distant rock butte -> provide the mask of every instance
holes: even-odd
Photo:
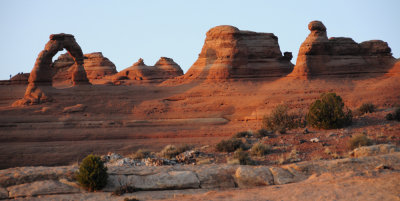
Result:
[[[295,68],[289,76],[302,77],[307,78],[325,75],[353,75],[360,76],[372,73],[386,73],[393,66],[395,59],[392,55],[390,48],[386,42],[379,40],[366,41],[359,44],[350,38],[340,37],[333,37],[328,39],[326,29],[322,22],[318,21],[313,21],[309,23],[308,28],[311,32],[300,47]]]
[[[154,66],[147,66],[141,58],[135,63],[132,66],[125,69],[114,75],[114,80],[152,80],[158,80],[162,81],[168,79],[183,75],[183,72],[179,65],[173,61],[173,59],[165,57],[161,57]]]
[[[111,62],[108,58],[104,57],[101,52],[93,52],[95,53],[84,54],[84,62],[83,66],[86,72],[88,79],[100,79],[107,75],[112,75],[117,73],[116,67],[113,62]],[[74,69],[75,63],[72,57],[67,53],[66,53],[59,56],[58,59],[53,62],[52,66],[55,71],[53,78],[54,81],[61,81],[69,79],[72,77],[71,71]]]
[[[212,28],[207,32],[205,41],[201,52],[196,62],[191,67],[185,75],[183,79],[216,79],[239,78],[274,77],[284,76],[292,71],[293,65],[290,61],[292,57],[291,53],[287,53],[283,56],[280,50],[277,37],[271,33],[260,33],[248,31],[242,31],[237,28],[232,26],[223,25]]]

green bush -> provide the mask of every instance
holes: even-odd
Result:
[[[234,153],[234,158],[238,160],[240,165],[254,165],[254,161],[252,161],[248,153],[241,148],[237,149]]]
[[[295,115],[288,112],[289,110],[287,106],[285,105],[277,105],[279,106],[275,107],[269,116],[264,116],[262,122],[262,127],[267,130],[278,131],[284,131],[281,133],[285,133],[286,129],[290,129],[298,127],[302,126],[301,125],[301,119],[299,118]]]
[[[266,155],[267,154],[271,151],[271,147],[268,145],[260,143],[256,143],[258,144],[254,144],[251,148],[250,151],[251,155],[262,156]]]
[[[242,131],[237,133],[232,137],[235,138],[248,138],[252,136],[252,133],[249,131]]]
[[[160,153],[161,156],[165,158],[173,159],[174,158],[181,153],[182,153],[191,149],[192,149],[192,146],[190,145],[182,145],[178,147],[177,147],[173,145],[168,145],[164,147],[164,148]]]
[[[362,134],[358,135],[356,135],[352,137],[349,141],[349,145],[350,149],[354,149],[362,146],[367,146],[372,145],[372,140],[367,137],[366,135]]]
[[[308,124],[314,127],[319,128],[328,129],[341,128],[350,125],[352,121],[352,112],[348,109],[344,112],[344,104],[341,97],[336,95],[335,93],[325,93],[321,95],[320,99],[312,103],[309,109],[309,111],[306,117]]]
[[[358,109],[358,111],[360,114],[371,113],[375,112],[376,106],[371,103],[363,103]]]
[[[264,129],[259,129],[255,134],[254,132],[254,137],[258,138],[262,138],[270,135],[271,134],[268,130]]]
[[[233,139],[223,140],[216,145],[216,147],[217,151],[222,152],[233,152],[238,149],[244,147],[244,145],[242,141],[240,139],[232,138]]]
[[[394,113],[389,113],[385,116],[386,120],[395,120],[400,121],[400,108],[397,108]]]
[[[107,169],[104,165],[99,156],[96,156],[91,154],[84,158],[81,164],[78,172],[76,176],[77,181],[84,187],[88,189],[90,191],[99,190],[106,186],[107,182],[108,175],[107,173]]]

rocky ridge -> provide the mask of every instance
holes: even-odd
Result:
[[[320,76],[332,75],[335,76],[361,76],[373,74],[383,74],[388,72],[393,66],[395,59],[392,55],[391,50],[386,42],[379,40],[371,40],[360,43],[356,43],[353,39],[344,37],[332,37],[328,39],[325,25],[319,21],[311,21],[308,26],[310,33],[300,47],[296,64],[293,71],[289,76],[308,78]]]
[[[100,52],[94,52],[92,53],[84,54],[84,62],[83,66],[86,72],[88,79],[100,79],[107,75],[112,75],[117,73],[116,67],[113,62],[112,62]],[[52,63],[52,67],[55,71],[53,78],[53,80],[58,81],[62,81],[70,79],[72,76],[71,72],[74,67],[75,62],[73,58],[67,53],[61,55]]]
[[[148,81],[161,81],[183,75],[183,72],[179,65],[173,61],[173,59],[166,57],[161,57],[154,66],[147,66],[144,62],[142,58],[141,58],[135,63],[131,66],[115,74],[113,79],[116,81],[121,80],[125,80]]]

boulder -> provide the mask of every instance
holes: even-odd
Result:
[[[370,156],[385,154],[387,154],[395,152],[400,152],[400,148],[394,145],[390,144],[378,144],[380,145],[366,146],[360,147],[353,150],[352,155],[357,158],[359,157]]]
[[[274,179],[269,169],[269,167],[262,167],[264,166],[259,167],[245,166],[240,166],[236,171],[235,175],[235,179],[239,187],[244,188],[252,187],[257,186],[262,186],[271,185],[274,183]]]
[[[191,171],[178,170],[180,171],[172,171],[155,173],[148,175],[134,175],[136,174],[128,175],[109,175],[107,186],[102,190],[108,191],[112,191],[116,188],[120,186],[128,185],[141,190],[156,190],[179,189],[193,189],[200,188],[200,182],[195,173]]]
[[[4,199],[8,198],[8,191],[5,189],[0,187],[0,199]]]
[[[276,167],[271,167],[270,170],[273,176],[273,178],[274,184],[279,185],[295,182],[294,175],[292,174],[287,170],[282,168]]]
[[[117,73],[116,67],[113,62],[112,62],[100,52],[92,52],[94,53],[84,54],[84,62],[83,66],[86,72],[88,79],[100,79],[108,75],[112,75]],[[55,71],[53,78],[54,81],[62,81],[70,79],[72,76],[71,71],[74,67],[75,63],[73,58],[70,54],[66,53],[61,55],[51,64]]]
[[[80,189],[67,185],[58,181],[52,180],[47,180],[43,181],[39,181],[31,183],[22,184],[14,186],[8,187],[7,189],[9,192],[9,197],[11,198],[31,196],[45,195],[56,194],[63,194],[76,193],[80,192]]]
[[[219,165],[221,166],[213,165],[203,165],[195,168],[194,170],[196,173],[200,181],[200,184],[201,188],[207,189],[224,188],[234,188],[235,186],[235,181],[233,176],[235,172],[236,168],[234,167]]]
[[[196,175],[191,171],[169,171],[171,172],[154,174],[155,175],[142,176],[132,175],[128,176],[128,184],[136,188],[144,190],[151,190],[164,189],[162,190],[171,189],[195,189],[200,187],[200,182]]]
[[[346,76],[355,76],[360,77],[387,73],[389,69],[393,66],[395,59],[391,54],[391,50],[387,43],[383,41],[377,40],[366,41],[359,44],[354,41],[353,39],[344,37],[332,37],[328,39],[326,29],[322,22],[318,21],[311,21],[308,26],[310,33],[300,47],[296,64],[293,71],[289,76],[306,78],[306,79],[318,76],[337,76],[341,77]]]
[[[260,33],[248,31],[244,31],[232,26],[222,25],[210,29],[206,34],[206,38],[202,49],[196,62],[190,68],[183,79],[217,79],[240,78],[275,77],[285,76],[293,70],[293,65],[290,61],[291,57],[291,53],[287,53],[283,56],[280,49],[277,36],[271,33]]]

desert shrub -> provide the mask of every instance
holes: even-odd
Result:
[[[112,195],[119,196],[120,196],[126,193],[133,193],[137,190],[134,187],[126,185],[122,185],[124,186],[120,186],[115,189],[112,193]]]
[[[388,113],[385,117],[385,119],[390,121],[394,120],[393,114],[392,113]]]
[[[329,129],[340,128],[351,124],[352,120],[352,112],[348,108],[345,112],[344,104],[341,97],[336,95],[335,93],[325,93],[321,95],[320,99],[312,103],[309,109],[309,111],[306,117],[308,124],[314,127],[318,128]]]
[[[349,145],[350,149],[354,149],[362,146],[367,146],[372,145],[372,140],[367,137],[366,135],[362,134],[358,135],[356,135],[352,137],[349,141]]]
[[[264,129],[260,129],[256,132],[255,132],[253,136],[257,138],[262,138],[270,135],[270,132],[268,130]]]
[[[389,113],[385,116],[386,120],[395,120],[400,121],[400,107],[396,109],[394,113]]]
[[[91,154],[86,157],[85,157],[80,165],[79,170],[76,176],[77,181],[84,187],[88,189],[90,191],[99,190],[106,186],[108,176],[106,167],[104,167],[104,163],[102,162],[100,157]]]
[[[160,156],[171,159],[174,158],[181,153],[182,153],[193,148],[192,147],[191,145],[182,145],[177,147],[173,145],[166,145],[163,150],[160,152]]]
[[[140,150],[136,151],[136,153],[131,156],[133,159],[141,159],[148,158],[150,156],[150,152],[145,150],[139,149]]]
[[[240,139],[232,138],[233,139],[223,140],[216,145],[216,147],[217,151],[222,152],[233,152],[238,149],[244,147],[244,145],[242,141]]]
[[[250,152],[253,155],[259,156],[263,156],[269,153],[271,149],[272,148],[268,145],[260,143],[256,143],[258,144],[255,144],[251,147]]]
[[[252,136],[252,132],[250,131],[242,131],[237,133],[232,137],[237,138],[245,138],[243,137],[247,138]]]
[[[248,153],[241,148],[237,149],[234,153],[234,158],[238,160],[240,165],[253,165],[254,163],[254,161],[252,161]]]
[[[277,105],[279,106],[275,107],[269,116],[264,116],[262,121],[262,125],[264,129],[275,131],[284,131],[281,133],[286,133],[286,129],[290,129],[298,127],[302,126],[301,125],[301,119],[295,115],[288,112],[289,110],[287,106],[285,105]]]
[[[358,111],[360,114],[371,113],[375,112],[376,106],[371,103],[363,103],[358,109]]]

